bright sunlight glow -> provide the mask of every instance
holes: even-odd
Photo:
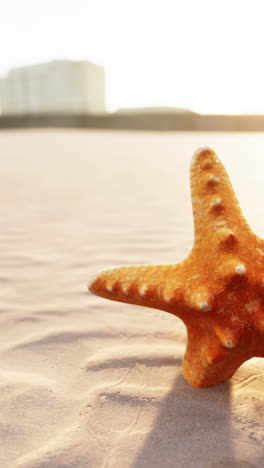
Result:
[[[264,95],[263,91],[264,73],[263,57],[264,43],[264,0],[222,0],[218,2],[206,0],[46,0],[42,2],[34,0],[3,0],[1,5],[0,28],[0,72],[4,73],[11,67],[57,59],[86,59],[105,66],[107,102],[108,110],[114,110],[120,107],[171,106],[190,108],[198,112],[219,113],[264,113]]]

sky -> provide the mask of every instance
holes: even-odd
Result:
[[[57,59],[87,60],[103,65],[106,72],[106,90],[108,111],[123,107],[160,106],[181,107],[204,113],[264,113],[264,0],[79,0],[0,0],[0,74],[13,67]]]

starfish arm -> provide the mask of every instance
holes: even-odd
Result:
[[[207,388],[221,383],[231,378],[234,373],[244,362],[253,357],[263,357],[263,337],[251,328],[242,330],[235,328],[227,328],[216,326],[212,323],[216,332],[215,336],[201,321],[188,326],[188,342],[183,364],[183,374],[187,381],[196,388]]]
[[[99,296],[112,300],[155,308],[177,314],[177,307],[181,305],[182,300],[183,288],[181,281],[181,264],[176,265],[170,265],[122,266],[103,271],[97,276],[93,280],[89,286],[90,291]]]
[[[224,247],[231,248],[238,243],[241,232],[248,237],[252,232],[243,215],[226,171],[224,167],[213,150],[209,148],[205,148],[197,151],[194,155],[191,167],[191,187],[195,234],[195,243],[198,247],[201,243],[208,246],[214,244],[218,244]]]

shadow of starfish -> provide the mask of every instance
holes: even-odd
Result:
[[[196,468],[249,466],[235,461],[232,451],[230,432],[230,383],[226,382],[216,387],[199,391],[191,387],[180,374],[175,380],[173,387],[170,392],[164,399],[152,430],[133,464],[133,468],[179,468],[183,467]],[[214,453],[214,461],[210,462],[208,458],[209,453]]]

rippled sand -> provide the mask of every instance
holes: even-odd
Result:
[[[35,130],[31,131],[1,131],[0,136],[0,248],[1,252],[0,275],[0,355],[1,359],[0,400],[0,466],[6,468],[127,468],[178,468],[262,467],[264,463],[264,360],[257,359],[250,360],[240,368],[230,382],[205,390],[195,390],[184,381],[180,368],[186,341],[185,328],[179,319],[159,311],[116,303],[97,298],[87,292],[88,278],[99,270],[116,264],[177,262],[188,254],[194,241],[189,188],[189,165],[192,154],[198,146],[211,145],[217,150],[228,170],[244,211],[254,230],[261,236],[264,232],[264,210],[262,202],[264,193],[264,134],[147,133],[63,130]]]

